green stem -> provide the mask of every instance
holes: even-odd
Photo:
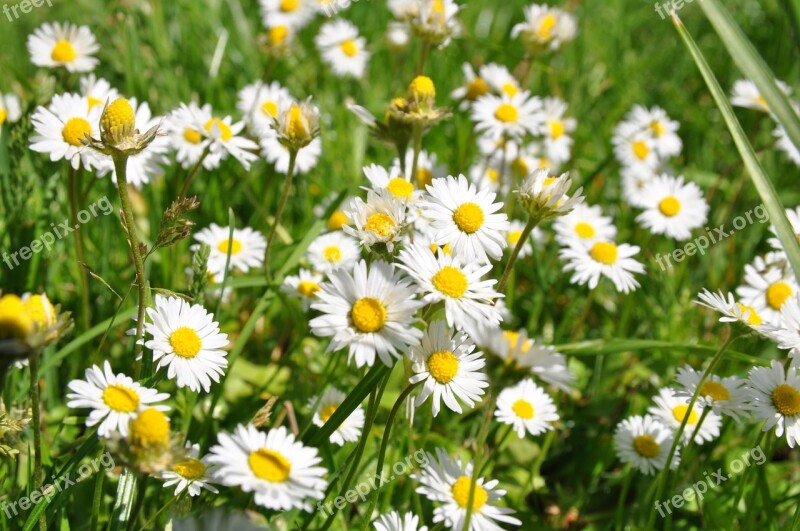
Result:
[[[276,213],[274,217],[274,221],[269,234],[265,251],[264,264],[265,277],[268,286],[271,280],[270,263],[270,255],[274,239],[290,194],[293,175],[298,151],[295,149],[290,149],[290,156],[289,165],[286,177],[282,196]]]
[[[422,125],[416,123],[411,127],[413,128],[412,135],[413,147],[412,170],[410,175],[410,179],[417,179],[418,187],[422,190],[424,190],[424,184],[419,177],[418,167],[419,157],[421,151],[422,141]]]
[[[80,187],[76,177],[77,171],[70,164],[68,172],[68,187],[70,210],[70,223],[75,232],[74,236],[76,259],[77,259],[82,291],[82,307],[81,311],[83,328],[85,330],[89,328],[90,324],[90,304],[88,274],[84,266],[85,260],[83,245],[83,232],[80,228],[80,224],[77,217],[78,209],[78,196]]]
[[[431,48],[430,42],[424,39],[420,53],[420,57],[416,66],[416,76],[422,75],[424,71],[424,67]]]
[[[39,360],[40,352],[37,348],[29,356],[30,386],[30,391],[32,406],[32,418],[34,445],[34,482],[36,490],[40,490],[43,484],[42,459],[41,451],[42,447],[41,440],[41,413],[39,379]],[[39,522],[41,531],[47,531],[46,512],[42,512]]]
[[[179,195],[180,197],[184,197],[188,191],[190,184],[195,176],[199,170],[203,162],[210,152],[210,143],[204,150],[201,156],[191,170],[185,179],[183,186]]]
[[[528,240],[531,233],[540,220],[538,218],[530,217],[521,234],[520,238],[512,252],[501,279],[496,289],[497,293],[502,293],[508,280],[514,265],[522,249]]]
[[[127,165],[127,155],[115,155],[113,159],[117,177],[118,190],[123,211],[123,216],[135,269],[138,292],[138,306],[134,353],[134,364],[142,350],[141,340],[143,335],[143,327],[145,319],[147,281],[146,280],[144,263],[136,230],[136,225],[131,202],[128,192],[126,175]],[[152,354],[145,353],[141,365],[136,365],[136,377],[149,377],[150,368],[152,363]]]

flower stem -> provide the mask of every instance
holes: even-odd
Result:
[[[192,168],[186,178],[185,178],[183,186],[179,195],[179,197],[184,197],[188,191],[190,184],[195,176],[199,170],[203,162],[210,152],[210,143],[204,150],[201,156],[196,163]]]
[[[90,304],[88,276],[86,269],[83,265],[85,261],[83,246],[83,233],[77,218],[78,206],[77,202],[80,191],[80,187],[77,178],[76,171],[70,164],[68,172],[68,187],[70,210],[70,223],[75,232],[74,240],[76,256],[80,276],[82,292],[82,304],[81,313],[84,330],[88,330],[90,326]]]
[[[268,286],[271,281],[270,256],[274,238],[290,194],[295,165],[298,151],[295,149],[290,149],[290,156],[289,165],[282,195],[277,211],[274,217],[274,221],[269,234],[265,251],[264,264],[265,276]]]
[[[146,288],[147,288],[144,263],[136,230],[135,220],[127,186],[126,172],[127,166],[127,155],[117,155],[113,157],[117,178],[118,189],[123,211],[123,216],[135,269],[138,292],[138,306],[134,353],[134,361],[142,351],[141,341],[143,334],[143,327],[145,319],[146,297]],[[152,363],[151,355],[145,353],[141,365],[136,366],[136,376],[148,377]]]
[[[418,62],[416,68],[416,75],[419,76],[423,74],[425,64],[431,48],[431,43],[425,40],[422,45]]]
[[[417,179],[419,189],[424,190],[424,184],[419,177],[418,167],[419,157],[421,151],[422,141],[422,125],[414,123],[412,136],[413,142],[413,147],[412,170],[410,175],[410,179]]]
[[[501,279],[496,289],[498,293],[502,293],[512,271],[519,254],[526,243],[532,231],[538,223],[539,219],[534,217],[530,217],[522,232],[521,236],[512,252]]]
[[[41,490],[44,478],[42,470],[41,439],[41,413],[39,379],[39,361],[40,351],[36,348],[29,356],[30,386],[30,393],[32,405],[32,416],[34,447],[34,480],[35,488]],[[46,513],[43,511],[39,521],[41,531],[47,531]]]

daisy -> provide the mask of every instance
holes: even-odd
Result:
[[[755,310],[753,307],[737,302],[733,295],[729,291],[727,294],[720,291],[713,293],[704,288],[698,295],[697,304],[710,308],[722,314],[718,321],[726,323],[729,322],[739,322],[744,324],[753,330],[763,335],[767,330],[764,320]]]
[[[780,326],[782,321],[781,310],[786,302],[796,297],[800,290],[791,268],[784,269],[779,267],[773,267],[760,271],[749,263],[745,268],[744,284],[736,289],[736,293],[744,305],[752,307],[757,314],[766,322],[775,326]]]
[[[557,164],[562,164],[570,160],[573,141],[570,135],[575,131],[578,122],[573,118],[564,118],[568,107],[566,102],[558,98],[549,97],[544,99],[543,105],[544,125],[544,146],[548,160]]]
[[[528,214],[540,220],[545,220],[565,215],[572,211],[575,207],[583,201],[582,188],[577,189],[572,197],[567,195],[572,183],[568,173],[564,173],[557,177],[551,176],[549,167],[536,170],[525,179],[517,191],[521,202]]]
[[[559,257],[568,262],[564,268],[565,272],[574,271],[570,282],[582,285],[587,283],[590,289],[596,288],[602,275],[614,283],[616,289],[626,294],[637,289],[641,285],[634,277],[634,273],[644,273],[644,266],[632,257],[640,252],[640,247],[627,244],[618,244],[608,241],[597,241],[591,244],[577,243],[572,246],[562,248],[559,252]]]
[[[674,177],[664,173],[646,185],[642,192],[645,199],[643,206],[644,210],[636,219],[643,226],[655,234],[664,234],[679,241],[690,239],[692,230],[705,225],[709,208],[704,198],[701,190],[695,183],[685,182],[682,176]]]
[[[447,46],[452,36],[458,35],[461,26],[455,16],[461,7],[452,0],[415,0],[416,7],[412,11],[410,22],[411,30],[421,38],[440,48]]]
[[[237,108],[242,114],[251,130],[260,135],[272,131],[271,124],[277,116],[280,102],[285,99],[291,99],[289,92],[276,81],[267,84],[259,80],[252,84],[245,86],[238,94]]]
[[[309,408],[313,408],[314,411],[312,421],[315,426],[322,427],[334,413],[347,396],[336,388],[329,388],[320,396],[312,397],[309,402]],[[354,442],[359,440],[365,421],[365,414],[362,406],[358,405],[354,411],[348,416],[330,436],[330,441],[337,445],[342,446],[347,442]]]
[[[399,161],[396,160],[396,165],[392,167],[391,171],[387,171],[384,167],[374,164],[364,167],[363,171],[373,189],[377,191],[384,190],[388,191],[392,197],[399,201],[407,203],[412,203],[418,200],[422,196],[423,192],[415,188],[415,180],[409,175],[403,175],[399,166]],[[423,152],[420,152],[419,162],[423,161]],[[423,181],[432,182],[432,177],[430,180],[424,177]],[[419,167],[423,167],[421,163]]]
[[[102,108],[94,107],[90,112],[84,98],[76,94],[55,95],[47,108],[39,106],[31,118],[36,134],[30,138],[30,149],[37,152],[50,154],[50,161],[68,160],[74,169],[82,167],[86,169],[103,168],[105,163],[95,151],[85,147],[83,141],[87,135],[94,137],[99,133],[99,121]]]
[[[0,93],[0,135],[2,135],[2,130],[5,123],[15,123],[21,118],[21,109],[20,102],[16,95],[11,93],[5,94]]]
[[[339,19],[323,24],[315,38],[315,43],[325,61],[332,69],[335,75],[339,76],[350,75],[360,80],[363,76],[371,54],[366,49],[366,40],[358,35],[358,28],[348,20]]]
[[[762,431],[768,431],[774,427],[776,436],[781,437],[786,433],[788,445],[793,449],[800,438],[800,378],[795,367],[790,367],[787,373],[782,364],[777,361],[773,360],[770,367],[755,367],[750,371],[747,385],[750,392],[750,407],[755,418],[765,421]]]
[[[327,471],[319,465],[322,460],[318,455],[317,449],[305,446],[282,426],[263,433],[250,424],[244,425],[239,424],[233,434],[221,433],[218,437],[218,444],[210,449],[209,462],[216,464],[215,479],[225,486],[238,486],[245,492],[255,492],[255,503],[269,509],[284,511],[297,507],[309,512],[313,509],[307,498],[322,499],[327,482],[322,477]]]
[[[391,513],[379,516],[373,523],[376,531],[428,531],[427,525],[419,526],[419,517],[410,512],[408,512],[402,515],[396,511],[392,511]]]
[[[320,290],[320,284],[323,279],[322,275],[313,271],[301,268],[297,275],[287,276],[284,281],[281,287],[281,291],[302,300],[304,310],[308,310],[311,303],[317,300],[317,294]]]
[[[310,244],[307,252],[307,256],[314,270],[327,274],[339,268],[348,269],[352,267],[360,257],[360,250],[357,242],[351,237],[346,235],[341,232],[332,232],[318,237]]]
[[[279,104],[278,114],[272,124],[273,129],[279,142],[289,149],[298,150],[308,146],[320,135],[319,121],[320,115],[319,109],[311,103],[311,97],[304,101],[298,102],[291,100],[282,100]]]
[[[750,80],[737,80],[733,86],[730,100],[732,105],[751,109],[769,113],[770,111],[768,104],[761,94],[758,88],[754,82]],[[791,96],[793,90],[787,84],[779,80],[775,80],[779,89],[787,97]]]
[[[164,488],[175,486],[174,495],[177,496],[184,491],[188,491],[190,497],[200,496],[203,488],[215,494],[220,491],[210,484],[214,473],[214,466],[210,464],[209,455],[198,459],[200,445],[187,443],[188,452],[186,456],[172,465],[170,469],[161,473],[161,479],[166,480],[163,485]]]
[[[644,193],[647,185],[653,181],[657,175],[655,170],[643,165],[638,165],[634,166],[627,166],[621,168],[622,193],[625,200],[631,205],[635,207],[642,208],[647,202],[648,198]]]
[[[508,138],[520,139],[527,133],[536,135],[541,127],[542,115],[542,101],[537,97],[531,97],[527,90],[510,97],[506,95],[500,96],[488,94],[479,98],[473,105],[472,118],[476,123],[476,129],[493,139]]]
[[[597,205],[589,205],[585,203],[579,203],[570,213],[556,219],[553,223],[553,228],[556,233],[556,241],[563,246],[569,246],[576,241],[591,243],[598,241],[610,241],[616,237],[617,230],[610,218],[603,215],[601,207]]]
[[[623,127],[618,127],[612,139],[615,156],[622,166],[629,167],[637,167],[642,166],[648,169],[655,170],[660,166],[661,160],[656,149],[656,144],[650,133],[646,131],[642,132],[638,131],[630,133]]]
[[[110,82],[102,78],[98,78],[93,74],[89,74],[80,78],[80,93],[87,101],[89,110],[96,106],[104,107],[107,102],[112,102],[121,97],[118,91],[111,86]],[[142,130],[147,130],[150,128],[142,128]]]
[[[636,469],[647,475],[651,475],[665,467],[674,439],[674,433],[656,418],[649,415],[628,417],[618,424],[614,435],[614,444],[617,455],[622,462],[629,463]],[[676,469],[680,461],[679,448],[677,448],[669,468]]]
[[[312,0],[258,0],[261,8],[262,19],[264,26],[268,28],[277,27],[283,27],[290,28],[295,31],[299,30],[309,23],[313,18],[317,11]]]
[[[411,369],[415,374],[408,379],[410,384],[424,382],[422,389],[415,401],[415,407],[419,407],[433,394],[432,405],[433,417],[437,416],[440,410],[440,399],[451,410],[462,414],[462,409],[458,399],[471,408],[478,402],[489,384],[487,376],[481,371],[486,364],[481,351],[475,351],[476,347],[466,334],[460,333],[448,327],[444,321],[438,320],[430,324],[419,345],[410,347],[408,355],[413,364]]]
[[[505,66],[494,63],[490,63],[480,67],[480,78],[485,80],[492,92],[497,95],[512,97],[522,90],[517,80]]]
[[[521,521],[511,516],[515,511],[497,504],[506,493],[506,490],[496,488],[499,483],[496,479],[488,481],[482,477],[477,478],[473,489],[473,461],[463,463],[459,457],[452,458],[443,448],[436,448],[436,461],[433,455],[428,454],[428,465],[424,467],[419,474],[412,475],[420,484],[415,491],[439,505],[434,509],[433,523],[443,522],[448,529],[462,530],[465,523],[470,490],[473,490],[472,508],[469,531],[499,530],[498,521],[514,526],[522,525]]]
[[[459,102],[459,109],[463,111],[469,109],[473,102],[490,91],[490,86],[484,78],[477,75],[472,66],[468,63],[463,63],[462,68],[462,72],[464,76],[464,85],[456,89],[450,94],[451,98]]]
[[[542,388],[538,386],[530,379],[525,379],[516,385],[505,389],[500,393],[497,399],[497,407],[494,414],[498,422],[511,425],[519,438],[523,438],[527,431],[532,437],[553,429],[553,423],[560,418],[552,399]]]
[[[545,382],[556,386],[566,391],[570,391],[570,386],[574,383],[575,377],[569,370],[565,356],[557,351],[553,346],[541,345],[529,338],[525,328],[517,331],[494,328],[484,328],[481,343],[487,345],[491,352],[503,359],[505,364],[529,371]]]
[[[515,38],[521,35],[525,43],[532,47],[547,47],[553,50],[557,49],[564,43],[573,40],[578,29],[575,17],[560,9],[543,5],[534,4],[524,8],[526,22],[515,25],[512,29],[511,37]]]
[[[144,324],[145,332],[152,335],[152,339],[144,343],[146,347],[153,350],[153,360],[158,362],[157,369],[168,367],[167,377],[171,379],[175,379],[178,387],[187,387],[191,390],[197,392],[202,388],[205,393],[209,392],[211,381],[217,382],[228,364],[226,357],[227,353],[222,349],[229,344],[227,334],[220,333],[218,323],[213,320],[213,314],[209,314],[201,305],[192,305],[181,298],[156,295],[154,308],[146,308],[150,321]]]
[[[164,125],[176,154],[177,161],[181,164],[184,169],[188,169],[198,163],[202,158],[202,165],[207,170],[212,170],[218,167],[224,153],[220,150],[206,152],[206,148],[210,145],[211,141],[204,133],[204,125],[208,123],[213,126],[211,105],[206,104],[201,107],[191,101],[188,105],[182,104],[167,117]]]
[[[378,192],[369,190],[366,202],[360,198],[353,199],[345,213],[351,223],[341,227],[345,233],[357,239],[369,250],[376,244],[383,244],[391,254],[405,226],[406,206],[394,198],[392,193],[385,189]]]
[[[92,409],[86,422],[88,428],[100,424],[97,434],[101,437],[109,437],[112,433],[119,432],[122,437],[127,437],[129,423],[142,409],[155,408],[162,412],[170,409],[166,406],[156,404],[169,398],[168,394],[142,386],[131,378],[121,373],[115,375],[112,371],[109,362],[105,361],[102,369],[95,365],[85,370],[85,380],[72,380],[67,387],[73,392],[67,394],[68,408],[88,408]]]
[[[720,432],[721,419],[719,415],[712,410],[703,407],[697,401],[690,410],[688,403],[690,399],[677,395],[675,389],[667,387],[660,390],[658,396],[654,397],[655,405],[649,408],[648,412],[658,419],[674,432],[678,430],[685,417],[689,415],[682,436],[685,444],[691,441],[694,435],[694,442],[701,445],[718,437]]]
[[[697,398],[697,402],[701,408],[710,407],[715,413],[729,416],[741,423],[741,416],[747,417],[744,407],[747,400],[747,394],[744,388],[745,382],[737,377],[720,377],[716,375],[709,375],[701,387]],[[702,374],[687,365],[678,369],[676,379],[683,388],[676,390],[676,396],[682,396],[691,397],[697,390]]]
[[[258,268],[262,266],[267,243],[263,235],[259,232],[247,227],[240,229],[234,227],[232,240],[229,241],[230,229],[226,227],[221,227],[213,222],[209,227],[202,229],[193,236],[199,243],[192,246],[191,250],[198,250],[203,243],[210,247],[209,263],[211,269],[223,270],[226,263],[227,256],[230,251],[230,267],[239,270],[244,273],[248,272],[250,268]]]
[[[502,319],[498,310],[491,302],[503,296],[492,289],[497,281],[492,279],[482,281],[482,277],[492,269],[491,265],[479,266],[474,263],[463,264],[460,258],[444,253],[433,254],[429,247],[416,243],[399,252],[400,268],[406,270],[416,282],[419,291],[424,294],[423,301],[427,304],[444,301],[445,312],[448,325],[465,331],[473,336],[480,326],[498,325]]]
[[[91,72],[99,62],[93,55],[100,49],[94,36],[86,25],[79,27],[69,23],[44,23],[28,37],[27,46],[33,65],[51,68],[63,67],[69,72]]]
[[[664,158],[668,158],[679,155],[682,149],[682,142],[680,138],[677,134],[680,125],[677,121],[671,120],[665,111],[657,106],[650,109],[640,105],[635,105],[626,118],[626,120],[640,130],[648,132],[653,139],[654,147],[660,157]]]
[[[390,264],[381,260],[372,263],[370,267],[363,260],[356,264],[352,272],[342,269],[329,272],[329,282],[323,282],[317,295],[318,301],[312,304],[312,308],[324,314],[311,320],[309,324],[313,333],[322,337],[332,337],[327,352],[349,347],[348,361],[355,360],[357,367],[374,365],[376,352],[384,364],[390,367],[406,348],[418,342],[422,336],[422,332],[412,326],[416,310],[422,306],[421,302],[414,299],[414,289],[410,280],[406,279]]]
[[[454,253],[466,262],[476,261],[480,264],[487,264],[491,260],[499,260],[507,243],[502,233],[510,227],[506,214],[500,211],[505,205],[501,202],[494,202],[497,194],[485,189],[479,190],[462,175],[457,178],[451,176],[435,179],[428,187],[428,196],[420,205],[423,215],[431,221],[434,243],[442,245],[449,242]]]
[[[773,132],[773,136],[777,139],[776,143],[776,147],[788,155],[789,157],[796,165],[800,165],[800,149],[792,142],[782,125],[778,125]]]
[[[785,209],[785,213],[795,234],[796,238],[800,241],[800,206],[793,209],[789,208]],[[783,251],[783,245],[778,237],[769,238],[768,242],[775,250]],[[770,225],[770,232],[777,237],[777,231],[774,225]]]

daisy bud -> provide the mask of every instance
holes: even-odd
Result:
[[[0,300],[0,338],[5,339],[24,339],[33,330],[34,322],[26,311],[24,304],[18,296],[14,295],[4,295]]]
[[[121,98],[108,105],[102,114],[100,124],[102,141],[111,144],[118,144],[132,136],[135,130],[135,117],[133,109],[127,99]]]
[[[518,190],[520,201],[529,215],[540,220],[551,219],[565,215],[572,211],[582,200],[582,188],[577,190],[572,198],[566,194],[571,186],[571,180],[567,172],[557,177],[549,175],[549,168],[536,169],[523,183]]]
[[[280,142],[290,149],[298,150],[310,144],[313,139],[319,136],[319,111],[307,101],[299,103],[292,102],[285,104],[274,121],[273,127],[278,133]]]
[[[408,88],[408,99],[415,104],[418,109],[430,109],[434,107],[435,103],[436,90],[432,79],[426,76],[417,76],[411,83]]]
[[[287,26],[283,25],[279,25],[273,27],[269,29],[269,41],[270,45],[276,47],[280,46],[284,44],[288,36],[289,32]]]

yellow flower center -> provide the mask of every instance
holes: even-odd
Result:
[[[288,28],[283,25],[278,25],[270,28],[269,33],[269,39],[270,43],[274,46],[278,46],[282,44],[286,39],[288,35]]]
[[[376,213],[369,216],[364,226],[364,229],[383,238],[389,237],[393,234],[396,224],[387,214],[381,213]]]
[[[266,481],[276,483],[281,483],[288,480],[291,470],[291,463],[282,455],[278,452],[262,448],[256,451],[251,452],[248,458],[248,463],[255,476]]]
[[[76,51],[73,46],[72,43],[66,40],[58,40],[52,49],[51,56],[52,60],[64,63],[69,63],[76,59],[77,55]]]
[[[596,233],[594,227],[588,223],[584,222],[580,222],[575,225],[574,230],[579,237],[583,239],[589,239],[594,237]]]
[[[316,296],[316,293],[321,290],[317,283],[310,281],[302,281],[298,284],[297,291],[303,296],[309,298]]]
[[[328,230],[339,230],[345,225],[349,223],[349,220],[346,214],[342,210],[337,210],[332,214],[328,220],[327,224]]]
[[[754,326],[759,326],[763,324],[763,320],[753,307],[737,303],[739,308],[742,313],[748,312],[747,323]]]
[[[511,245],[517,245],[522,235],[522,231],[520,230],[513,230],[508,232],[507,238],[507,242]]]
[[[55,323],[55,310],[53,306],[47,298],[41,295],[32,295],[23,303],[25,311],[34,323],[42,327],[46,327]]]
[[[470,101],[476,101],[479,97],[488,93],[490,89],[487,83],[481,78],[477,77],[468,84],[467,88],[466,99]]]
[[[472,202],[468,202],[461,205],[456,209],[453,215],[453,219],[460,230],[468,234],[472,234],[478,231],[484,223],[484,213],[480,206]]]
[[[333,414],[334,414],[338,407],[337,403],[326,406],[321,410],[319,414],[322,421],[326,423]]]
[[[335,263],[341,261],[341,251],[339,247],[335,246],[328,246],[323,252],[324,257],[328,262]]]
[[[130,413],[137,410],[140,403],[140,399],[137,393],[132,389],[119,385],[109,385],[103,392],[102,397],[105,404],[114,411],[124,413]]]
[[[640,160],[645,160],[649,154],[650,150],[645,142],[640,140],[636,140],[632,145],[633,151],[636,157]]]
[[[197,356],[202,346],[201,340],[196,331],[188,327],[180,327],[171,334],[169,338],[169,342],[173,349],[175,354],[183,358],[190,359]]]
[[[547,41],[551,39],[553,30],[556,26],[557,20],[555,16],[551,14],[547,14],[542,20],[536,33],[538,38],[543,41]]]
[[[767,102],[764,97],[759,94],[759,95],[756,96],[756,103],[760,106],[766,110],[769,110],[769,106]]]
[[[91,127],[88,121],[82,118],[72,118],[67,121],[62,130],[62,136],[65,142],[73,146],[83,146],[81,140],[92,133]]]
[[[647,434],[643,434],[634,438],[633,442],[633,446],[636,452],[640,455],[647,458],[653,458],[659,455],[660,451],[660,446],[653,437]]]
[[[119,98],[110,104],[103,112],[100,122],[101,130],[105,135],[109,135],[114,142],[118,142],[123,139],[132,135],[135,128],[135,115],[132,107],[128,101],[123,98]]]
[[[14,338],[19,339],[24,339],[33,329],[34,323],[29,314],[25,310],[25,305],[17,295],[4,295],[0,300],[0,339]]]
[[[188,142],[192,144],[199,144],[202,139],[202,133],[190,128],[186,128],[183,135],[184,139]]]
[[[533,405],[528,401],[523,399],[519,399],[512,405],[512,409],[516,415],[520,418],[528,420],[533,418],[535,411]]]
[[[458,269],[452,266],[445,266],[436,273],[432,279],[432,283],[437,290],[448,297],[456,298],[460,298],[466,293],[468,286],[468,280],[464,273]]]
[[[168,444],[170,433],[169,420],[164,413],[153,408],[149,408],[141,412],[136,419],[130,422],[129,429],[129,436],[131,441],[135,444],[140,446],[163,445]]]
[[[358,54],[359,50],[357,43],[354,40],[351,39],[343,41],[340,45],[340,48],[345,55],[349,57],[353,57]]]
[[[666,130],[662,123],[656,120],[650,124],[650,128],[654,133],[658,138],[664,134],[665,134]]]
[[[664,216],[669,217],[673,217],[679,213],[681,209],[681,203],[676,197],[672,196],[668,196],[661,201],[658,206],[659,210]]]
[[[289,13],[294,11],[298,9],[300,4],[300,0],[282,0],[280,6],[280,10],[285,13]]]
[[[233,135],[230,127],[221,120],[216,118],[212,118],[206,123],[204,127],[206,131],[210,134],[212,133],[212,128],[216,125],[220,132],[220,139],[226,142],[230,140]]]
[[[453,485],[451,490],[456,503],[463,509],[467,508],[469,501],[469,495],[472,482],[472,478],[465,476],[461,476]],[[488,494],[484,488],[476,484],[474,488],[472,508],[473,512],[479,510],[488,500]]]
[[[508,344],[510,350],[509,355],[513,355],[519,341],[520,333],[513,331],[509,330],[502,333],[503,337]],[[521,346],[521,351],[527,351],[532,345],[530,340],[526,340]]]
[[[675,406],[672,410],[672,413],[674,418],[677,422],[682,423],[688,412],[689,417],[687,421],[687,425],[694,425],[699,421],[699,417],[695,409],[692,409],[689,413],[689,407],[685,404]]]
[[[436,94],[435,86],[431,78],[426,76],[418,76],[410,83],[408,90],[410,97],[417,100],[434,98]]]
[[[772,394],[772,398],[773,404],[779,413],[785,416],[792,416],[800,414],[800,391],[787,384],[781,384],[775,388]]]
[[[378,331],[383,328],[387,317],[386,310],[382,303],[376,299],[367,297],[358,300],[354,303],[351,312],[351,317],[353,324],[357,330],[363,333],[373,333]]]
[[[417,172],[417,179],[419,183],[421,188],[424,188],[431,184],[433,179],[433,174],[431,170],[427,168],[419,168]]]
[[[289,111],[287,130],[286,136],[293,140],[303,139],[309,135],[303,118],[303,113],[301,107],[293,103]]]
[[[231,255],[237,255],[242,249],[242,245],[240,241],[235,239],[231,242],[227,239],[219,243],[218,250],[224,254],[228,255],[229,249]]]
[[[503,84],[501,88],[502,92],[506,94],[507,96],[511,97],[515,96],[518,92],[519,88],[517,84],[512,82],[508,82]]]
[[[608,242],[596,242],[593,246],[590,252],[591,257],[596,261],[606,265],[612,265],[617,262],[618,254],[618,249],[615,244]]]
[[[489,180],[493,182],[497,182],[499,178],[499,173],[496,169],[492,168],[488,168],[486,172],[486,175]]]
[[[205,474],[206,466],[198,459],[191,457],[186,457],[184,460],[177,463],[172,466],[172,471],[178,474],[185,479],[192,481],[199,479]]]
[[[426,363],[429,374],[439,383],[444,385],[452,381],[458,371],[460,363],[457,357],[451,351],[438,351],[429,356]]]
[[[7,113],[6,109],[2,108],[0,108],[0,126],[2,126],[5,122],[7,118]]]
[[[769,286],[766,292],[766,297],[768,305],[775,310],[779,310],[785,302],[793,293],[792,289],[788,283],[780,281]]]
[[[555,139],[559,138],[565,134],[565,127],[562,121],[558,120],[552,120],[548,122],[550,133],[551,138]]]
[[[412,197],[414,190],[414,185],[407,180],[402,178],[397,177],[390,180],[386,188],[394,197],[409,199]]]
[[[276,102],[272,101],[264,101],[261,106],[261,110],[263,113],[265,115],[273,118],[277,116],[278,111],[278,107]]]
[[[729,400],[730,398],[730,394],[727,388],[719,382],[713,381],[707,381],[702,386],[699,393],[701,396],[713,399],[714,401]]]
[[[507,123],[517,122],[519,117],[519,113],[516,107],[509,103],[502,103],[496,110],[494,115],[496,119],[502,122]]]

